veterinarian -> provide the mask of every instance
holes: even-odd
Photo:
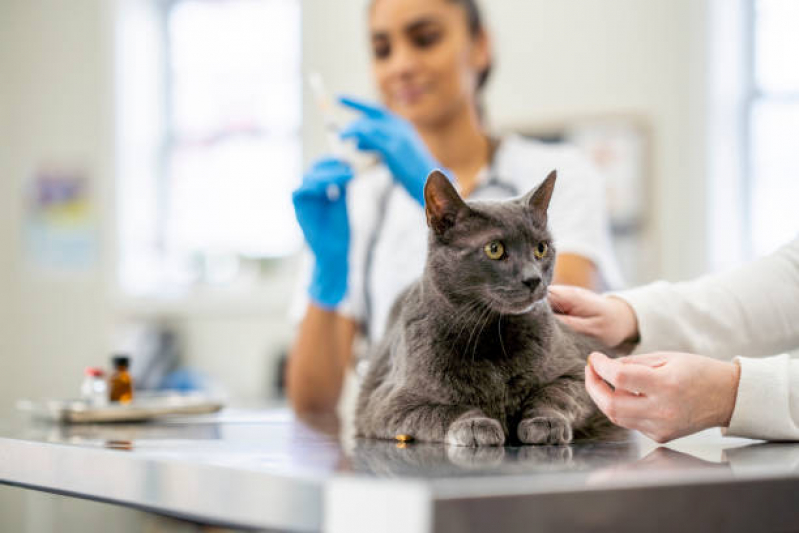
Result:
[[[799,361],[778,353],[799,348],[799,241],[798,237],[775,253],[732,271],[677,284],[658,283],[611,295],[601,296],[586,290],[563,286],[550,288],[550,302],[562,321],[579,331],[594,336],[610,346],[635,345],[634,355],[613,360],[600,353],[591,354],[586,372],[586,388],[600,409],[618,425],[638,430],[659,442],[665,442],[706,428],[720,426],[730,435],[769,440],[799,440]]]
[[[402,289],[422,274],[426,254],[427,234],[422,192],[427,174],[434,168],[446,168],[463,196],[471,198],[505,198],[520,195],[538,184],[555,168],[560,179],[548,214],[559,252],[555,274],[558,283],[594,288],[619,286],[620,278],[611,249],[603,182],[585,158],[572,148],[535,142],[512,135],[498,139],[485,131],[479,98],[492,70],[491,46],[475,0],[373,0],[368,13],[374,80],[383,102],[378,104],[343,97],[339,103],[355,111],[357,118],[341,133],[361,150],[378,155],[382,163],[353,179],[353,170],[346,162],[331,157],[320,160],[305,174],[302,185],[294,194],[294,209],[312,256],[312,267],[294,304],[295,316],[302,317],[287,367],[287,389],[293,405],[298,411],[331,411],[337,405],[346,373],[352,367],[354,345],[359,337],[372,342],[382,336],[392,302]]]

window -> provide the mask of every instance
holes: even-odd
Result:
[[[799,80],[799,4],[796,0],[752,0],[752,27],[750,82],[750,92],[748,100],[748,175],[747,184],[748,212],[752,253],[757,256],[770,252],[799,233],[799,210],[796,203],[799,197]]]
[[[226,284],[240,279],[247,266],[258,265],[262,260],[295,254],[302,241],[289,198],[301,175],[301,101],[300,8],[298,0],[155,0],[123,3],[120,21],[118,93],[119,137],[119,275],[123,292],[137,294],[178,290],[197,283]]]

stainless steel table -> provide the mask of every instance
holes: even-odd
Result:
[[[628,531],[799,531],[799,444],[762,442],[722,437],[718,431],[707,431],[661,447],[638,434],[624,433],[604,442],[578,442],[569,446],[484,448],[476,449],[417,443],[407,445],[342,437],[333,419],[298,420],[286,409],[265,410],[228,410],[218,415],[176,419],[144,424],[65,426],[36,423],[21,418],[0,422],[0,482],[8,484],[115,503],[211,524],[292,531],[371,532]]]

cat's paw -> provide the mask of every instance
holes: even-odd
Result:
[[[560,416],[546,417],[542,416],[524,419],[518,424],[517,434],[520,441],[526,444],[565,444],[571,442],[573,438],[573,433],[571,425],[565,417]]]
[[[505,440],[505,436],[502,427],[498,421],[487,417],[474,417],[458,420],[451,425],[447,433],[446,441],[449,444],[460,446],[500,446],[504,444]]]

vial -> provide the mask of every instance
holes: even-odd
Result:
[[[91,405],[101,405],[106,403],[108,398],[107,387],[105,379],[105,373],[102,369],[94,367],[87,367],[84,372],[84,379],[81,388],[81,395],[84,401]]]
[[[133,398],[133,384],[132,379],[128,371],[130,359],[127,355],[119,355],[112,358],[112,362],[115,370],[109,379],[109,400],[112,402],[129,403]]]

